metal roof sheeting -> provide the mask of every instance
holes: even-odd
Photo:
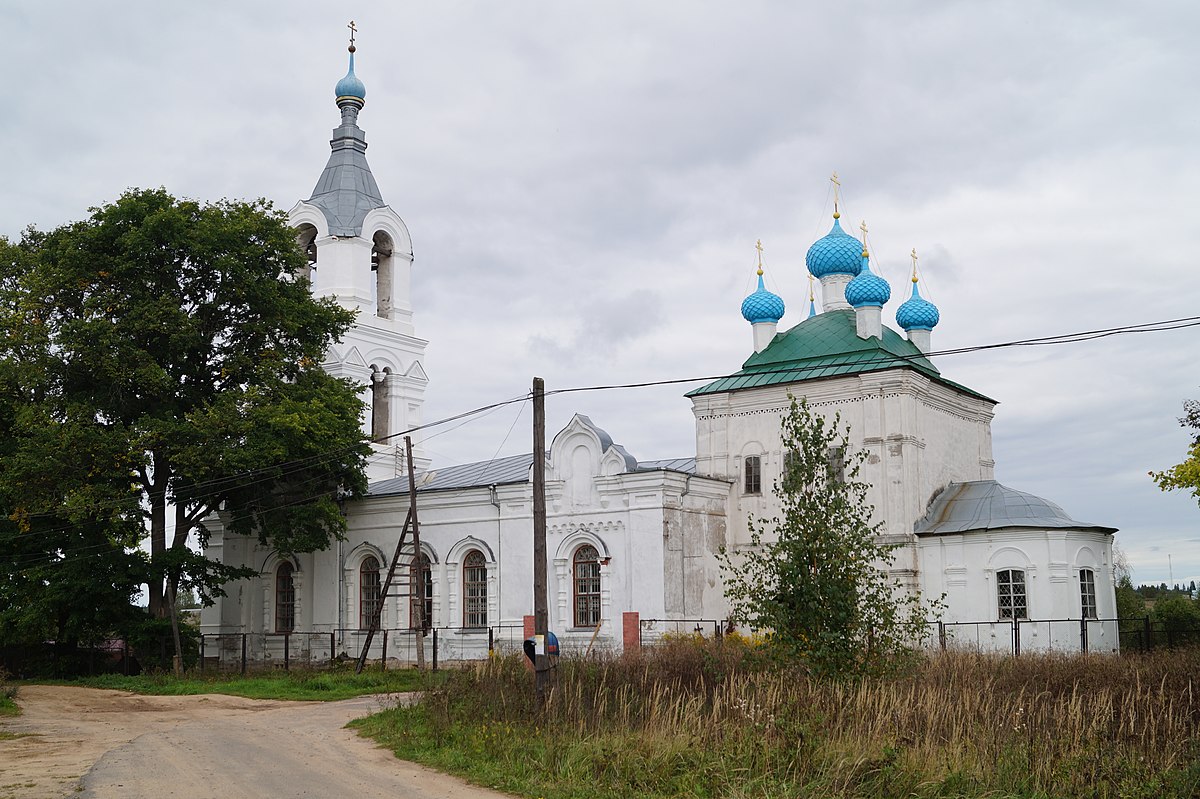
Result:
[[[1014,528],[1090,530],[1115,534],[1115,528],[1074,520],[1057,504],[1037,496],[1009,488],[993,480],[985,480],[949,484],[932,502],[926,515],[914,524],[914,532],[919,535],[932,535]]]

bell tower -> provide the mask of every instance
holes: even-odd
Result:
[[[344,307],[357,311],[356,321],[340,342],[331,347],[322,366],[332,375],[349,379],[362,387],[361,395],[367,407],[363,427],[374,443],[367,471],[370,482],[396,477],[406,472],[402,432],[420,425],[424,393],[428,381],[423,364],[427,342],[415,336],[410,290],[413,255],[410,235],[404,221],[385,203],[365,157],[367,146],[365,133],[358,125],[358,116],[365,104],[366,88],[355,72],[355,25],[350,22],[349,71],[335,86],[335,100],[341,114],[340,125],[333,130],[330,157],[311,195],[289,210],[289,221],[309,259],[308,274],[315,294],[332,297]],[[414,460],[418,471],[427,468],[429,463],[418,444],[414,443]]]

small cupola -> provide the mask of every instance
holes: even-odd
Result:
[[[908,339],[924,353],[928,353],[931,348],[931,332],[940,320],[939,310],[933,303],[923,298],[919,293],[917,266],[918,257],[915,248],[910,252],[913,263],[912,276],[912,292],[910,298],[899,307],[896,314],[897,324],[908,333]]]
[[[887,281],[871,272],[866,241],[867,228],[865,221],[860,225],[863,235],[861,250],[861,271],[848,284],[845,289],[845,299],[855,310],[857,336],[861,338],[882,338],[882,328],[881,313],[882,307],[890,298],[890,286]]]
[[[767,290],[764,283],[764,273],[762,261],[763,246],[760,239],[755,245],[758,255],[757,278],[757,290],[745,298],[741,305],[741,312],[744,319],[753,326],[755,352],[761,352],[772,341],[776,333],[778,323],[785,312],[785,304],[781,297]]]

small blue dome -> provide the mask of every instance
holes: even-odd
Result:
[[[896,315],[897,324],[906,331],[915,330],[932,330],[940,320],[940,314],[936,306],[920,296],[917,284],[914,279],[911,297],[898,308]]]
[[[810,273],[818,279],[834,274],[845,274],[853,276],[859,274],[862,246],[858,239],[844,232],[836,215],[833,226],[829,233],[811,245],[806,255],[806,264]]]
[[[365,101],[366,92],[365,85],[354,73],[354,53],[351,52],[349,58],[349,69],[347,73],[335,86],[335,98],[340,100],[342,98],[355,98],[361,101]]]
[[[890,298],[890,285],[883,279],[870,271],[868,258],[861,250],[860,246],[861,272],[847,284],[845,291],[846,302],[855,307],[883,306]]]
[[[784,301],[777,295],[765,289],[761,272],[758,278],[758,287],[756,291],[745,298],[741,306],[741,313],[746,320],[752,324],[767,322],[776,323],[781,319],[785,312]]]

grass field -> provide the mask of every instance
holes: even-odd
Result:
[[[544,712],[538,711],[530,674],[517,658],[483,664],[428,692],[421,705],[386,711],[354,724],[402,757],[466,776],[474,782],[531,797],[1014,797],[1196,797],[1200,789],[1200,650],[1163,652],[1147,656],[1047,656],[995,657],[977,654],[930,655],[902,676],[846,682],[819,681],[760,662],[753,649],[736,643],[678,641],[638,657],[563,661]]]
[[[180,679],[168,674],[156,674],[132,676],[108,675],[80,679],[63,683],[157,695],[188,695],[218,693],[256,699],[302,700],[332,701],[368,694],[415,691],[429,687],[431,679],[437,679],[437,675],[422,674],[414,669],[381,671],[369,669],[356,675],[351,668],[319,671],[298,670],[251,674],[244,677],[237,674],[205,675],[189,674]]]

